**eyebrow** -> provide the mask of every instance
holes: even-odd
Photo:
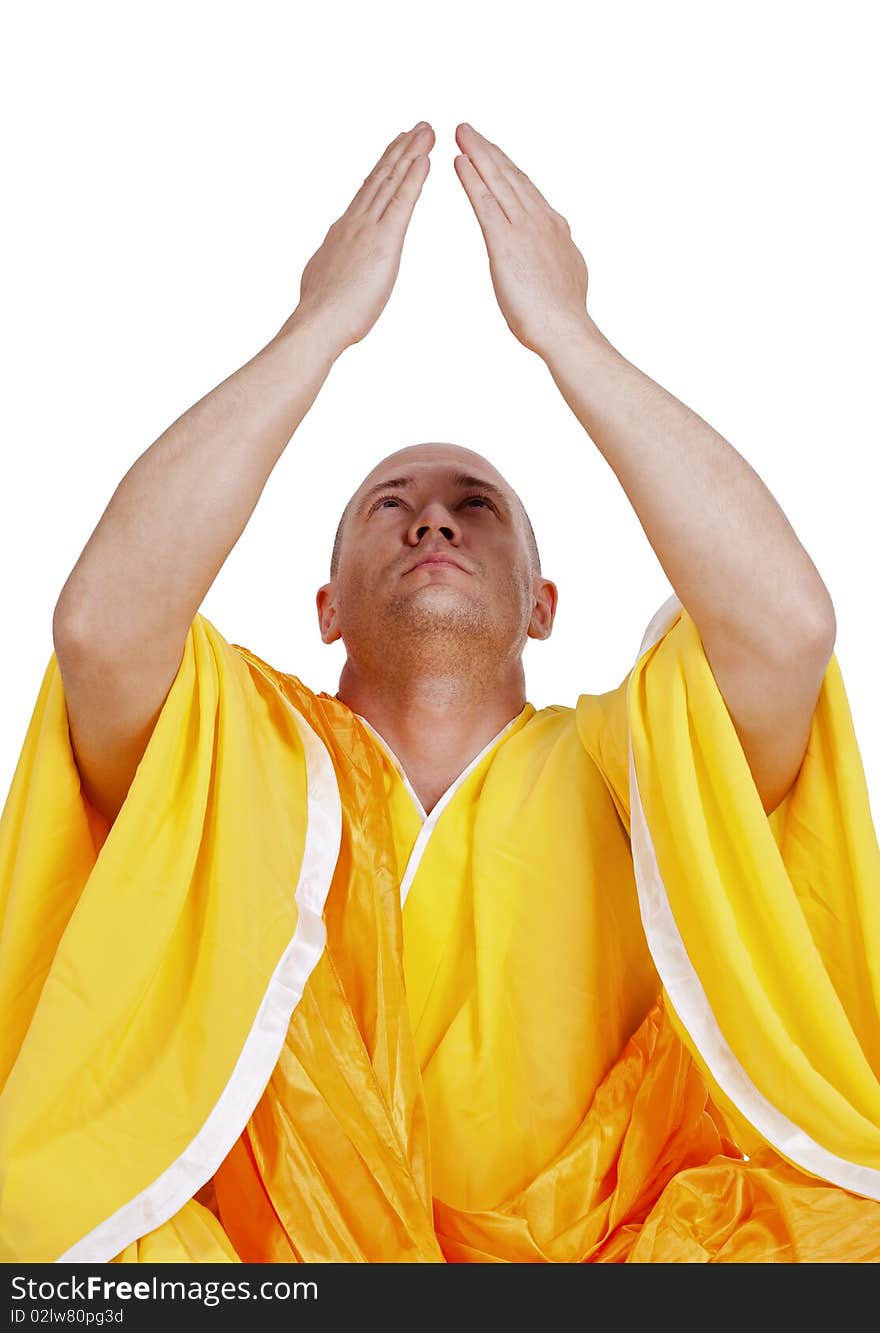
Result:
[[[460,488],[479,488],[492,495],[507,511],[509,507],[504,492],[494,483],[466,473],[456,473],[452,479],[454,485]],[[379,493],[391,489],[407,489],[417,484],[415,477],[404,476],[383,481],[375,484],[367,491],[358,509],[358,516],[362,516],[372,498]]]

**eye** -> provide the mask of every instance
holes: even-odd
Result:
[[[492,508],[493,507],[488,497],[482,494],[475,494],[466,497],[461,501],[462,505],[470,504],[473,501],[480,501],[484,507]],[[398,496],[392,495],[387,495],[379,498],[373,506],[373,510],[384,506],[386,502],[390,501],[397,505],[401,502]]]

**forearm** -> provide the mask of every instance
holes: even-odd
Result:
[[[298,321],[295,313],[275,338],[246,363],[179,417],[137,460],[122,479],[63,588],[55,612],[54,633],[127,658],[147,644],[182,641],[204,597],[249,520],[272,469],[319,392],[339,351],[318,325]]]
[[[720,638],[763,653],[778,648],[784,653],[788,632],[824,634],[835,620],[830,596],[814,565],[773,496],[740,454],[698,415],[625,359],[587,318],[583,333],[556,348],[545,360],[561,393],[620,481],[678,598],[693,618],[705,642]]]

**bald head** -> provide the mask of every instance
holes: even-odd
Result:
[[[519,496],[495,467],[481,455],[460,446],[449,444],[429,443],[409,446],[387,456],[376,465],[349,499],[340,518],[333,544],[330,566],[330,580],[335,580],[337,576],[346,526],[349,516],[369,490],[378,483],[389,479],[405,471],[405,462],[429,459],[435,454],[453,452],[461,456],[462,469],[500,487],[518,515],[524,543],[528,552],[533,575],[541,575],[540,556],[533,528],[527,512]]]

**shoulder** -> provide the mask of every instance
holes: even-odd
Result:
[[[272,700],[284,699],[284,705],[291,705],[328,749],[337,764],[368,766],[368,752],[376,748],[367,730],[354,712],[344,702],[324,691],[316,691],[294,674],[280,670],[243,645],[234,643],[233,647],[249,669],[258,691],[266,697],[271,707]]]
[[[627,689],[630,676],[628,672],[617,686],[602,693],[584,693],[578,696],[574,711],[579,736],[586,749],[599,761],[609,748],[617,750],[627,740]]]
[[[574,705],[553,704],[536,711],[523,732],[523,739],[548,749],[565,745],[582,759],[588,759],[606,776],[609,769],[617,773],[625,764],[628,754],[626,695],[627,677],[616,688],[601,694],[580,694]]]
[[[317,700],[318,695],[297,676],[283,671],[267,662],[250,649],[240,644],[232,643],[231,647],[246,663],[254,680],[268,680],[277,690],[293,701],[306,701],[310,703]]]
[[[629,672],[615,688],[599,694],[587,693],[579,695],[574,711],[579,742],[600,773],[624,824],[629,830],[629,728],[627,704],[627,693],[630,676]]]
[[[246,668],[256,695],[270,714],[275,710],[293,708],[323,740],[328,741],[332,730],[331,719],[334,714],[333,704],[338,709],[346,707],[323,692],[315,691],[296,675],[274,666],[244,645],[233,643],[230,647]]]

